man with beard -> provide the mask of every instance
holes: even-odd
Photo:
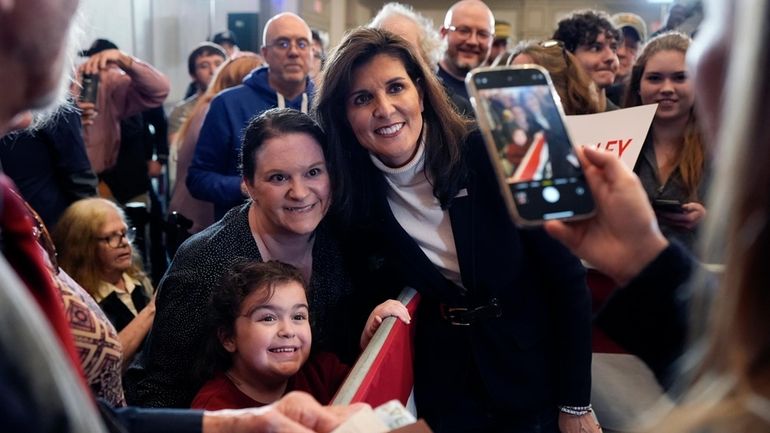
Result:
[[[445,17],[444,23],[440,30],[441,37],[446,40],[447,46],[445,53],[439,63],[438,75],[448,89],[467,100],[468,96],[464,81],[467,74],[471,70],[484,64],[490,52],[494,37],[494,28],[495,20],[492,12],[485,3],[477,0],[462,0],[451,6]]]

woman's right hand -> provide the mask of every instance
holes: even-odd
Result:
[[[658,227],[655,214],[637,176],[632,172],[615,156],[584,147],[577,152],[582,164],[586,179],[594,197],[597,215],[589,219],[574,222],[552,221],[546,222],[544,228],[549,234],[563,243],[575,254],[622,285],[638,274],[648,264],[668,245],[668,241],[663,237]]]

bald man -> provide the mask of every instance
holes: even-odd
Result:
[[[494,38],[494,26],[495,20],[492,12],[486,4],[477,0],[463,0],[456,3],[447,11],[443,25],[440,30],[440,35],[446,42],[446,50],[439,64],[438,75],[453,92],[468,99],[468,95],[464,83],[465,77],[469,71],[484,64],[488,58]]]
[[[186,181],[189,191],[195,198],[214,203],[216,219],[220,219],[228,210],[242,203],[246,197],[240,186],[241,182],[237,157],[240,153],[242,132],[250,118],[268,109],[279,107],[287,107],[307,112],[315,88],[309,75],[312,58],[312,31],[302,18],[292,13],[282,13],[270,18],[265,27],[261,53],[268,65],[252,71],[243,84],[221,93],[213,99],[208,113],[204,121]]]

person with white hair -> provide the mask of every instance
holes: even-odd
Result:
[[[412,6],[396,2],[391,2],[385,4],[366,27],[383,29],[400,36],[417,49],[421,57],[432,71],[439,72],[439,62],[443,55],[444,45],[439,34],[434,28],[432,20],[416,11]],[[474,116],[474,111],[468,99],[464,96],[458,93],[439,77],[445,90],[452,101],[457,111],[462,115],[470,117]]]
[[[414,46],[418,48],[421,56],[432,70],[437,70],[439,61],[442,55],[442,42],[432,20],[416,11],[412,6],[396,2],[389,2],[382,7],[368,25],[368,27],[385,29],[402,37]]]

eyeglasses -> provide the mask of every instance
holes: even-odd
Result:
[[[286,38],[279,38],[272,43],[265,46],[274,48],[280,51],[288,51],[293,44],[300,51],[305,51],[310,48],[310,42],[305,39],[301,39],[293,40]]]
[[[125,231],[120,233],[116,233],[108,236],[102,237],[97,238],[97,240],[105,242],[112,248],[117,248],[121,246],[124,238],[128,243],[132,243],[136,237],[136,227],[130,227]]]
[[[479,29],[473,29],[469,27],[465,26],[455,26],[451,25],[446,28],[450,31],[456,33],[464,39],[468,39],[475,33],[478,40],[482,42],[488,41],[490,38],[494,37],[494,33],[487,30]]]

